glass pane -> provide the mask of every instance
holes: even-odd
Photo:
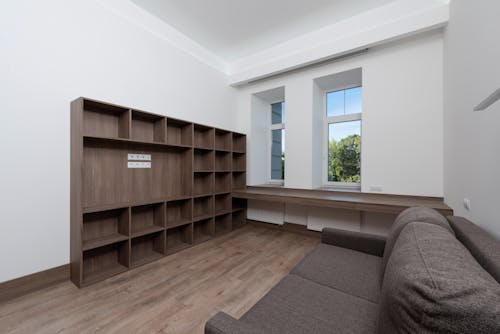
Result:
[[[360,159],[361,147],[361,120],[346,122],[329,124],[328,164],[328,181],[335,182],[360,183],[360,169],[361,163]]]
[[[276,180],[280,180],[284,179],[284,168],[285,136],[285,129],[279,129],[277,130],[272,130],[271,160],[271,179]]]
[[[349,114],[360,113],[362,112],[362,88],[360,87],[355,87],[357,88],[353,88],[345,90],[345,114]]]
[[[283,123],[285,122],[284,117],[284,102],[281,102],[277,103],[271,104],[271,109],[272,113],[271,117],[272,121],[272,124],[278,124]]]
[[[332,93],[327,93],[327,117],[344,115],[344,100],[345,92],[346,91],[342,90],[341,91],[331,92]]]

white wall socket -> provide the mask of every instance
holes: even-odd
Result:
[[[147,161],[151,161],[151,154],[128,154],[128,160],[132,160]]]
[[[471,204],[470,199],[466,198],[464,198],[463,202],[464,208],[469,211],[470,211],[471,207]]]
[[[129,161],[128,164],[128,168],[151,168],[151,162],[137,161]]]

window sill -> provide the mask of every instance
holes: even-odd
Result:
[[[358,193],[361,192],[361,187],[360,185],[354,186],[331,185],[324,185],[322,186],[314,189],[317,190],[327,191],[344,192],[354,192]]]

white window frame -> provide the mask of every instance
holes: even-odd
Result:
[[[338,87],[333,90],[324,91],[323,102],[324,133],[323,140],[324,144],[323,151],[324,156],[323,167],[323,178],[325,187],[353,190],[361,190],[361,183],[356,183],[332,181],[328,181],[328,163],[329,125],[333,123],[339,123],[359,120],[361,125],[360,127],[361,138],[363,138],[362,133],[362,112],[360,113],[327,117],[327,94],[340,91],[363,86],[359,84],[354,84],[341,87]],[[363,106],[363,97],[361,103]]]
[[[267,161],[268,159],[267,168],[267,179],[269,184],[280,185],[284,185],[284,179],[272,179],[271,176],[272,158],[271,160],[272,144],[272,131],[275,130],[281,130],[279,129],[285,130],[285,123],[287,122],[282,123],[272,124],[272,112],[271,105],[278,103],[285,103],[285,100],[279,100],[269,104],[270,107],[267,119],[267,123],[269,127],[268,132],[268,136]],[[286,160],[286,155],[285,158]]]

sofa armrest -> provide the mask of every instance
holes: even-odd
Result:
[[[386,241],[385,237],[372,234],[351,231],[332,228],[323,228],[321,235],[321,242],[327,244],[350,249],[382,257],[384,250]]]
[[[256,327],[252,325],[238,320],[227,314],[223,312],[219,312],[206,322],[204,334],[265,334],[263,330]]]

